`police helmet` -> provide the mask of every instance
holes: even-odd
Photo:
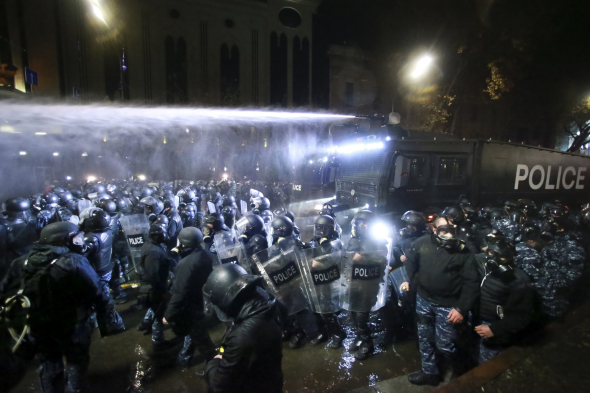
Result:
[[[273,236],[280,237],[284,238],[293,235],[294,224],[290,219],[285,216],[280,216],[275,218],[272,222]]]
[[[99,207],[106,212],[111,215],[117,212],[117,204],[112,200],[108,199],[104,199],[99,202],[98,207]]]
[[[459,206],[450,206],[445,208],[441,214],[441,216],[453,222],[453,224],[457,224],[463,222],[465,219],[465,215],[462,208]]]
[[[422,224],[426,222],[426,219],[423,213],[411,210],[404,213],[404,214],[401,218],[402,221],[406,222],[406,224],[413,225],[418,225]]]
[[[40,202],[41,206],[44,207],[55,207],[58,205],[59,199],[56,194],[50,193],[46,193],[41,197]]]
[[[145,212],[148,214],[159,214],[163,211],[164,207],[163,203],[158,199],[152,196],[148,196],[140,200],[140,203],[144,205],[145,207]]]
[[[260,216],[251,214],[248,214],[238,221],[236,225],[238,227],[243,227],[242,233],[247,236],[252,236],[256,234],[263,233],[264,231],[264,222]]]
[[[82,247],[84,243],[83,232],[74,224],[68,221],[61,222],[52,223],[43,228],[40,234],[39,244],[44,244],[57,246],[61,246],[65,245],[71,248],[74,246]]]
[[[223,215],[222,215],[218,213],[211,213],[203,218],[203,227],[208,226],[210,226],[213,230],[218,231],[219,231],[223,230],[225,222]]]
[[[162,222],[157,223],[155,222],[150,225],[149,232],[148,231],[149,236],[162,235],[167,235],[167,229],[168,231],[167,225]]]
[[[203,288],[203,292],[206,297],[210,299],[211,303],[223,311],[229,311],[235,299],[239,296],[254,289],[262,280],[261,276],[248,275],[244,268],[236,264],[225,264],[215,268],[208,278]]]
[[[495,208],[490,211],[488,215],[490,220],[492,221],[505,219],[509,217],[508,214],[506,210],[502,208]]]
[[[510,213],[509,214],[509,219],[521,225],[523,224],[526,218],[526,217],[525,213],[521,210],[514,208],[516,209],[511,209]]]
[[[67,191],[61,192],[63,193],[58,194],[59,200],[59,205],[62,206],[66,206],[70,200],[74,199],[74,198],[71,192]]]
[[[96,207],[91,207],[84,210],[80,215],[80,226],[84,231],[91,232],[100,232],[105,230],[110,227],[111,219],[110,215],[106,212],[100,208]]]
[[[119,197],[121,198],[115,198],[112,200],[116,205],[116,211],[121,212],[125,212],[128,208],[128,204],[125,198],[123,197]]]
[[[316,220],[314,226],[314,237],[319,239],[326,238],[330,240],[337,239],[338,235],[335,229],[335,221],[332,217],[325,215],[320,215]]]
[[[5,204],[6,206],[6,210],[10,213],[17,213],[24,212],[30,209],[30,201],[24,198],[18,197],[16,198],[11,198],[7,200]]]
[[[199,246],[203,241],[203,235],[200,229],[193,227],[186,227],[188,228],[183,228],[180,232],[178,236],[178,240],[181,245],[187,248],[195,248]]]

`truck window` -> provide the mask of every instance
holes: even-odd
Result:
[[[439,185],[462,185],[466,184],[467,178],[467,158],[463,157],[445,157],[441,156],[439,160],[437,183]]]
[[[408,186],[415,186],[422,185],[425,179],[425,171],[426,161],[425,157],[415,157],[411,158],[408,182]]]

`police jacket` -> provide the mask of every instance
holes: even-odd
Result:
[[[142,281],[151,285],[153,291],[165,291],[167,287],[167,280],[171,262],[167,255],[167,250],[165,245],[163,244],[156,243],[152,238],[148,237],[141,249],[141,265],[145,272],[142,278],[141,276]]]
[[[35,225],[20,218],[8,219],[6,223],[8,232],[7,236],[9,254],[8,256],[9,260],[16,258],[29,253],[31,251],[33,244],[38,238]]]
[[[396,238],[395,238],[392,252],[393,256],[392,266],[390,266],[394,269],[403,266],[403,262],[401,260],[401,256],[410,250],[414,242],[425,233],[422,231],[418,231],[415,235],[408,232],[406,228],[402,228],[397,234]]]
[[[166,311],[165,317],[167,321],[174,323],[182,319],[189,319],[194,316],[203,313],[203,296],[202,289],[209,275],[212,271],[215,258],[213,254],[198,247],[181,259],[176,268],[175,273],[175,277],[172,289],[172,296]]]
[[[86,232],[84,240],[89,248],[88,259],[100,277],[112,271],[113,265],[111,259],[113,248],[113,240],[114,240],[112,231],[109,229],[105,231],[96,233],[92,232]]]
[[[7,275],[0,285],[0,292],[5,295],[13,295],[21,288],[21,280],[27,274],[32,274],[36,271],[52,264],[48,271],[50,278],[47,292],[51,299],[47,302],[51,309],[46,312],[51,318],[48,326],[39,331],[33,331],[32,335],[66,335],[70,333],[76,324],[86,319],[96,310],[99,323],[102,327],[109,300],[108,296],[103,292],[99,277],[89,262],[84,256],[71,252],[68,248],[36,244],[29,254],[14,260]]]
[[[206,376],[209,392],[214,393],[253,393],[281,393],[283,388],[282,357],[282,332],[279,322],[279,308],[277,300],[262,289],[258,287],[249,300],[244,304],[234,320],[233,324],[227,331],[222,340],[220,352],[222,359],[214,359],[207,363]]]
[[[410,280],[416,283],[418,294],[426,300],[445,307],[453,307],[465,316],[468,310],[472,309],[476,298],[479,294],[479,284],[476,263],[473,255],[467,248],[459,246],[456,250],[450,251],[440,246],[434,234],[428,234],[416,240],[407,256],[406,271]]]
[[[516,267],[511,271],[504,273],[497,271],[491,271],[485,260],[485,254],[478,254],[476,257],[479,277],[481,284],[481,292],[477,312],[479,319],[490,323],[490,328],[495,336],[501,337],[517,333],[526,327],[531,319],[533,311],[533,288],[529,278],[522,270]]]
[[[171,249],[177,246],[177,238],[180,232],[183,228],[182,220],[179,214],[176,210],[171,210],[165,214],[169,221],[168,228],[168,232],[169,240],[166,244],[167,248]]]

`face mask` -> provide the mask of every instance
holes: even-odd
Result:
[[[439,237],[444,240],[449,240],[454,238],[453,234],[449,233],[445,233],[439,236]]]

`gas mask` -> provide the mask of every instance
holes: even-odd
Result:
[[[488,268],[489,266],[490,271],[497,271],[501,274],[504,274],[513,271],[513,267],[511,266],[512,258],[511,256],[507,258],[503,261],[497,253],[493,251],[489,251],[486,256],[486,264]]]
[[[436,237],[441,246],[448,250],[452,250],[458,245],[459,241],[456,236],[456,225],[446,224],[448,225],[441,225],[436,228]]]
[[[352,235],[357,238],[362,239],[366,238],[368,235],[368,222],[362,219],[353,219],[352,226]]]

